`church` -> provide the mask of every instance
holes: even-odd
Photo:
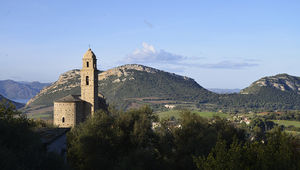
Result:
[[[81,95],[75,95],[71,94],[69,95],[54,101],[53,124],[57,126],[62,128],[66,128],[73,127],[86,119],[88,115],[93,115],[96,110],[101,109],[107,109],[107,105],[103,95],[98,92],[98,78],[97,61],[96,56],[90,48],[84,55],[82,61],[82,69],[80,70],[81,80],[81,85],[80,83],[81,91]]]

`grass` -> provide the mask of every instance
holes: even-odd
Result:
[[[286,127],[291,126],[291,125],[296,127],[300,127],[300,121],[296,121],[282,120],[274,120],[272,121],[280,125],[284,125]]]
[[[53,116],[49,113],[44,113],[40,114],[28,114],[27,117],[33,119],[51,119],[52,117]]]
[[[213,116],[217,116],[225,118],[230,116],[229,115],[224,113],[214,112],[206,112],[194,111],[196,110],[192,111],[191,112],[198,115],[202,117],[208,118],[212,118]],[[160,119],[170,118],[170,117],[174,116],[175,118],[179,118],[180,116],[181,111],[179,110],[168,110],[170,111],[159,112],[157,113]]]
[[[284,131],[295,136],[300,136],[300,132],[294,131]]]

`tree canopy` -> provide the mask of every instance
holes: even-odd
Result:
[[[29,120],[19,112],[15,110],[15,107],[11,104],[3,100],[0,104],[0,165],[1,169],[9,169],[16,170],[20,169],[24,170],[43,169],[47,170],[58,169],[64,169],[66,168],[64,164],[63,159],[57,155],[53,153],[47,153],[42,144],[38,135],[32,129],[35,125],[35,123]]]
[[[79,169],[182,169],[279,169],[285,167],[285,169],[299,169],[300,155],[295,146],[296,139],[286,134],[279,129],[271,131],[266,131],[266,137],[263,141],[259,138],[255,139],[251,139],[248,132],[243,129],[238,128],[229,121],[216,117],[211,120],[206,119],[186,111],[182,111],[180,120],[164,120],[160,122],[158,126],[154,127],[152,123],[157,121],[157,117],[148,106],[143,108],[122,112],[115,110],[110,110],[109,112],[99,111],[85,122],[74,128],[68,134],[68,160],[73,169]],[[258,120],[257,125],[263,125]]]

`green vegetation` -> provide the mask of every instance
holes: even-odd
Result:
[[[46,113],[42,113],[32,114],[28,115],[28,118],[33,119],[52,119],[53,117],[53,112],[44,112]]]
[[[263,87],[269,87],[284,90],[284,91],[296,93],[299,92],[300,82],[300,77],[293,76],[286,74],[279,74],[277,75],[268,77],[264,77],[256,81],[246,88],[241,91],[242,93],[251,94],[256,94],[260,93],[260,89]]]
[[[300,137],[300,132],[294,131],[284,131],[286,132]]]
[[[266,114],[261,115],[265,118],[279,120],[293,120],[300,121],[300,112],[298,111],[283,111],[279,112],[270,112]]]
[[[268,169],[272,170],[289,169],[295,170],[300,168],[300,154],[295,149],[294,143],[295,139],[287,134],[284,133],[277,129],[272,132],[268,133],[266,138],[265,143],[259,142],[258,141],[254,142],[246,141],[248,142],[241,142],[235,139],[230,145],[226,140],[220,139],[212,150],[207,157],[204,156],[196,157],[194,158],[198,168],[203,170],[208,169]]]
[[[241,113],[270,111],[283,110],[300,110],[300,96],[296,91],[289,88],[285,81],[281,81],[283,75],[274,76],[272,79],[265,78],[267,82],[267,86],[251,86],[242,92],[248,92],[251,94],[215,94],[203,88],[192,79],[158,70],[144,66],[137,65],[133,66],[119,66],[112,71],[104,78],[99,81],[99,92],[103,93],[109,103],[115,105],[120,109],[137,108],[142,105],[147,104],[157,111],[164,111],[164,104],[171,104],[182,108],[196,110],[215,112],[221,111],[225,113]],[[80,79],[79,70],[73,70],[62,75],[58,81],[50,86],[47,90],[40,94],[28,107],[40,105],[47,106],[53,106],[53,101],[69,94],[80,94]],[[298,82],[298,78],[286,78],[291,84],[297,86]],[[286,92],[274,87],[274,83],[278,83],[287,89]]]
[[[282,125],[286,127],[293,126],[299,128],[300,128],[300,121],[296,121],[282,120],[273,120],[273,122],[275,122],[277,124]]]
[[[94,117],[90,117],[87,121],[72,129],[67,135],[68,153],[68,161],[73,169],[155,169],[174,170],[187,169],[191,170],[196,169],[300,169],[300,154],[297,150],[297,140],[293,137],[283,132],[278,128],[272,131],[263,132],[259,131],[248,132],[248,129],[239,128],[225,119],[214,117],[210,121],[188,111],[182,111],[179,118],[175,121],[162,120],[157,127],[152,130],[152,122],[159,119],[148,106],[143,108],[121,112],[113,108],[108,112],[99,111],[95,113]],[[265,125],[270,123],[264,120],[258,120],[252,125],[255,127],[263,127],[267,129]],[[211,113],[201,113],[208,116],[214,115]],[[258,132],[261,138],[257,138]]]
[[[216,104],[214,109],[218,110],[222,110],[223,112],[238,113],[246,113],[250,111],[257,112],[271,111],[280,110],[300,110],[300,95],[296,93],[292,92],[285,92],[275,88],[267,87],[260,87],[258,94],[236,94],[220,95],[217,100],[211,102]],[[198,106],[201,108],[201,105]]]
[[[51,170],[56,169],[65,169],[64,161],[61,157],[53,153],[47,153],[44,148],[37,133],[34,132],[33,129],[38,126],[44,126],[42,122],[37,122],[29,120],[20,113],[16,111],[14,105],[1,102],[0,105],[0,165],[1,169],[20,169],[24,170],[41,169],[47,169]]]
[[[173,117],[177,119],[178,118],[179,118],[182,112],[181,110],[167,110],[169,111],[159,112],[156,114],[158,115],[160,119],[167,119]],[[223,113],[215,112],[205,112],[195,111],[191,111],[191,113],[198,115],[202,117],[208,118],[212,118],[216,116],[218,116],[222,118],[226,118],[230,116],[231,115]]]
[[[118,73],[108,76],[104,79],[99,80],[99,92],[103,93],[109,103],[115,103],[120,108],[128,108],[133,103],[140,101],[138,98],[152,97],[155,98],[157,97],[165,101],[167,100],[182,101],[191,101],[198,100],[199,98],[207,100],[213,93],[203,88],[192,79],[162,71],[158,71],[152,68],[141,66],[152,71],[153,72],[140,71],[127,67],[129,68],[119,69],[123,72],[126,72],[126,74],[117,75]],[[53,101],[69,94],[80,94],[80,76],[78,70],[73,70],[62,75],[60,80],[64,83],[56,82],[48,90],[33,101],[29,106],[42,105],[49,106],[53,104]],[[148,103],[148,101],[142,102],[143,104]]]

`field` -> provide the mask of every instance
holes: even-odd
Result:
[[[217,116],[225,118],[230,116],[230,115],[222,113],[216,112],[204,112],[194,111],[190,111],[193,113],[198,115],[202,117],[208,118],[212,118],[213,116]],[[170,111],[160,112],[157,113],[160,119],[163,119],[172,117],[172,116],[176,118],[179,118],[180,116],[181,111],[179,110],[168,110]]]
[[[52,112],[50,113],[43,113],[39,114],[41,113],[33,114],[28,114],[27,117],[31,119],[40,119],[47,120],[52,119]]]
[[[26,114],[28,118],[35,119],[40,119],[47,120],[52,119],[53,113],[53,106],[36,106],[32,107],[29,107],[20,109],[19,111],[21,111],[21,112]]]
[[[284,131],[294,136],[299,136],[300,138],[300,132],[294,131]]]
[[[300,127],[300,121],[295,121],[281,120],[274,120],[272,121],[280,125],[284,125],[286,127],[291,126]]]

